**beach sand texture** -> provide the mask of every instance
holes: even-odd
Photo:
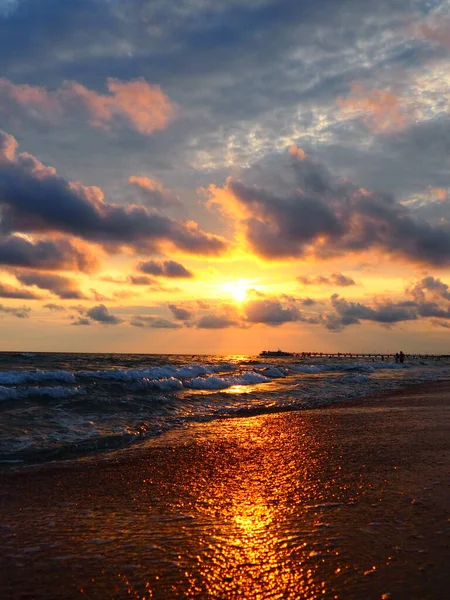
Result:
[[[0,565],[1,599],[129,598],[344,599],[445,599],[450,588],[450,436],[450,383],[443,382],[332,408],[285,413],[219,421],[168,434],[139,448],[77,462],[5,471],[1,472],[0,519],[2,546]]]

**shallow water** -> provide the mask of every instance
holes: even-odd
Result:
[[[3,465],[15,465],[77,457],[138,443],[167,431],[179,429],[193,423],[326,406],[345,399],[388,391],[400,386],[450,377],[450,359],[411,361],[401,365],[385,361],[369,362],[358,359],[300,359],[295,357],[263,359],[249,356],[217,356],[39,353],[0,353],[0,460]]]

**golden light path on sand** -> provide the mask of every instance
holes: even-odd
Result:
[[[448,534],[448,480],[445,473],[449,428],[444,405],[438,419],[436,406],[405,409],[404,403],[393,407],[351,407],[231,419],[173,432],[153,441],[142,451],[128,450],[101,460],[28,472],[25,477],[11,475],[6,482],[7,497],[0,510],[9,528],[3,548],[4,598],[17,597],[17,591],[34,598],[106,598],[173,599],[177,598],[331,600],[342,599],[437,598],[448,581],[446,565]]]
[[[299,587],[298,574],[292,568],[288,557],[293,548],[289,535],[283,534],[280,508],[283,512],[288,493],[286,473],[277,469],[279,480],[274,488],[266,477],[275,465],[271,458],[261,452],[267,441],[261,438],[263,431],[260,418],[241,420],[234,431],[254,457],[260,454],[260,460],[246,461],[245,466],[240,460],[233,461],[220,479],[214,479],[211,486],[202,486],[199,490],[199,506],[207,507],[206,512],[220,510],[220,524],[203,555],[198,558],[203,590],[198,585],[198,574],[193,579],[189,594],[203,594],[207,597],[231,597],[239,592],[242,596],[255,598],[282,597],[281,590],[291,589],[294,578],[302,598],[312,597],[324,588],[325,583],[314,582],[313,569],[305,569],[304,578]],[[307,550],[295,545],[296,552],[306,554]]]

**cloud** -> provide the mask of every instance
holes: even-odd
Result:
[[[90,288],[90,292],[92,293],[92,299],[98,302],[101,302],[109,300],[109,298],[95,290],[94,288]]]
[[[344,287],[356,285],[355,281],[351,278],[340,273],[334,273],[329,276],[298,276],[297,279],[300,283],[306,286],[310,285],[340,286]]]
[[[448,200],[448,190],[444,188],[434,187],[430,186],[429,190],[437,199],[443,201]]]
[[[73,326],[89,326],[91,325],[91,321],[88,319],[84,317],[79,317],[70,324]]]
[[[130,321],[130,325],[143,328],[144,327],[154,328],[161,329],[180,329],[181,325],[159,317],[149,316],[135,316]]]
[[[56,270],[65,270],[91,272],[98,266],[98,260],[93,251],[81,243],[61,238],[49,240],[32,241],[16,235],[0,236],[0,264],[15,267],[25,267],[31,269]]]
[[[24,306],[20,308],[9,307],[4,305],[0,304],[0,313],[10,314],[18,318],[25,319],[25,318],[29,318],[29,314],[31,310],[29,307]]]
[[[272,326],[279,326],[285,323],[301,320],[301,312],[293,305],[283,306],[279,300],[275,299],[263,299],[261,300],[254,300],[247,303],[245,307],[245,312],[246,320],[251,323],[261,323]]]
[[[146,276],[136,276],[130,275],[125,281],[133,285],[139,285],[137,286],[146,285],[153,285],[156,281]]]
[[[168,307],[171,312],[176,320],[187,321],[191,319],[192,317],[192,312],[182,307],[173,304],[169,304]]]
[[[66,311],[66,308],[64,306],[52,303],[49,303],[44,305],[44,308],[46,308],[51,311],[58,312],[62,312]]]
[[[143,200],[145,205],[156,208],[163,208],[173,206],[181,206],[181,201],[177,196],[168,190],[165,189],[162,184],[155,180],[144,176],[131,176],[128,181],[139,193]]]
[[[67,81],[58,89],[50,91],[42,87],[14,83],[5,78],[0,78],[0,112],[10,112],[15,110],[29,117],[49,123],[55,123],[63,117],[79,114],[85,115],[92,127],[104,128],[116,123],[118,118],[126,121],[141,134],[148,135],[159,129],[165,128],[175,114],[175,106],[161,90],[159,86],[150,84],[142,78],[126,82],[111,78],[106,81],[109,94],[100,94],[74,81]]]
[[[209,314],[201,317],[196,324],[197,328],[204,329],[222,329],[239,326],[239,322],[229,316],[225,315],[219,315]]]
[[[33,285],[41,289],[48,290],[62,299],[82,299],[86,297],[78,288],[76,282],[69,278],[59,275],[44,273],[16,273],[16,278],[23,284],[29,286]]]
[[[299,301],[301,305],[306,307],[315,305],[316,303],[317,305],[317,300],[312,299],[308,297],[307,298],[299,299]]]
[[[416,302],[426,302],[427,291],[433,299],[450,301],[450,293],[449,286],[437,278],[430,276],[426,276],[411,287],[407,289],[407,293],[411,295]]]
[[[123,320],[109,313],[108,309],[104,304],[99,304],[86,311],[86,316],[92,320],[99,323],[110,325],[115,325],[119,324],[123,322]]]
[[[19,299],[40,299],[40,296],[30,291],[16,288],[10,285],[0,283],[0,297],[4,298]]]
[[[192,272],[188,270],[181,264],[171,260],[167,260],[163,262],[159,262],[152,260],[139,263],[137,267],[139,271],[149,275],[160,276],[170,278],[193,278],[194,276]]]
[[[403,98],[388,90],[377,89],[367,90],[361,83],[353,83],[351,87],[351,94],[347,97],[338,97],[337,102],[343,114],[348,118],[361,118],[368,126],[373,131],[377,133],[395,131],[403,129],[414,117],[414,112],[405,108],[406,103]]]
[[[268,166],[262,163],[243,171],[239,181],[229,177],[224,188],[211,187],[211,204],[217,203],[222,211],[236,219],[238,227],[251,249],[265,259],[288,259],[312,256],[326,258],[376,249],[415,263],[442,266],[450,264],[450,228],[444,224],[433,225],[417,218],[412,210],[397,201],[390,195],[371,191],[357,186],[347,180],[338,180],[321,164],[306,158],[300,161],[286,153]]]
[[[351,325],[360,324],[361,320],[372,321],[388,325],[404,321],[416,320],[418,317],[416,303],[404,302],[395,303],[390,301],[381,304],[373,308],[357,302],[349,302],[335,294],[331,295],[331,304],[335,312],[327,315],[324,319],[326,328],[333,331],[340,331],[345,327]]]
[[[446,47],[450,47],[450,18],[440,15],[439,18],[433,19],[417,24],[415,28],[415,33],[419,36],[426,40]]]
[[[87,187],[77,182],[69,182],[58,176],[52,167],[46,167],[30,154],[16,154],[17,141],[11,136],[0,131],[0,204],[3,230],[27,232],[57,232],[69,234],[94,242],[142,250],[153,251],[162,245],[169,243],[183,251],[195,254],[216,255],[223,253],[227,247],[226,241],[216,236],[205,233],[193,222],[183,223],[175,221],[161,214],[154,214],[142,206],[133,205],[124,207],[106,203],[102,191],[96,187]]]

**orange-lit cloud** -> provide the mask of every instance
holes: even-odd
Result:
[[[183,222],[176,221],[162,214],[156,214],[142,206],[132,205],[124,207],[105,202],[103,192],[99,188],[68,181],[57,175],[55,169],[46,167],[31,155],[13,152],[16,147],[14,138],[0,130],[0,199],[2,222],[5,230],[26,233],[64,233],[103,245],[109,249],[129,248],[149,252],[157,251],[163,246],[171,246],[192,254],[217,255],[224,253],[228,245],[225,239],[202,231],[194,221]]]
[[[445,200],[449,198],[448,190],[444,188],[434,187],[430,187],[429,190],[431,194],[439,200]]]
[[[0,236],[0,265],[9,268],[21,267],[39,270],[62,270],[88,272],[94,271],[99,265],[99,255],[103,254],[102,250],[97,247],[94,249],[89,245],[78,240],[58,237],[34,240],[20,235]]]
[[[163,185],[158,181],[152,178],[145,176],[130,176],[128,180],[129,184],[133,186],[141,195],[145,204],[156,208],[160,208],[172,206],[181,206],[180,199],[174,193],[169,190],[165,189]]]
[[[286,161],[286,155],[279,155],[279,163],[272,163],[266,173],[265,164],[258,164],[242,173],[241,180],[227,179],[224,188],[210,187],[210,204],[217,204],[222,212],[232,218],[243,243],[257,255],[268,260],[287,260],[314,256],[323,259],[344,255],[349,256],[373,250],[382,251],[413,262],[442,266],[450,263],[450,235],[447,229],[420,220],[409,208],[398,202],[388,194],[384,194],[357,187],[349,181],[339,181],[321,164],[308,158],[301,161]]]
[[[296,158],[301,161],[305,159],[306,158],[306,154],[304,150],[294,145],[293,145],[289,147],[288,151],[290,155]]]
[[[438,22],[431,23],[427,22],[416,25],[416,31],[419,36],[425,39],[436,43],[446,47],[450,47],[450,18],[445,18],[441,17]]]
[[[409,123],[413,116],[411,109],[405,110],[402,97],[395,94],[387,90],[377,89],[369,90],[359,83],[353,83],[351,87],[351,94],[346,97],[338,97],[337,102],[343,114],[351,118],[361,118],[371,130],[377,133],[397,131],[402,129]]]
[[[130,176],[128,182],[142,189],[153,192],[155,191],[162,192],[164,188],[163,188],[162,184],[155,180],[149,177],[143,176]]]
[[[50,123],[54,123],[63,116],[72,116],[80,112],[86,115],[91,125],[95,127],[107,127],[118,117],[127,120],[132,127],[142,134],[149,135],[154,131],[165,128],[175,115],[175,106],[157,85],[152,85],[142,78],[126,82],[111,78],[106,81],[109,94],[102,94],[88,88],[77,82],[67,81],[57,90],[47,90],[46,88],[14,83],[5,78],[0,78],[0,112],[9,112],[16,107],[24,111],[27,116]]]

